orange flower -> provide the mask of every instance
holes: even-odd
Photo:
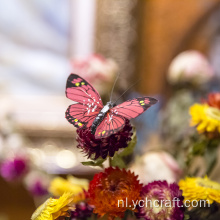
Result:
[[[89,200],[89,204],[95,207],[93,212],[98,214],[100,216],[107,214],[109,215],[109,218],[119,217],[123,218],[125,210],[129,209],[133,211],[138,211],[133,209],[132,202],[140,199],[140,192],[142,188],[142,184],[139,183],[138,176],[136,176],[130,171],[126,171],[125,169],[121,170],[118,168],[113,168],[111,167],[106,169],[102,172],[95,175],[93,179],[90,183],[88,193]],[[128,205],[125,206],[126,200]],[[121,204],[124,203],[124,206]]]
[[[216,93],[210,93],[208,96],[207,104],[212,107],[220,109],[220,92]]]

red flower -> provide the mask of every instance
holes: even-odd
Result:
[[[216,93],[210,93],[208,96],[207,104],[212,107],[214,107],[220,109],[220,92]]]
[[[106,169],[102,172],[95,175],[93,179],[90,183],[88,192],[89,198],[89,204],[95,207],[93,212],[99,214],[97,215],[102,216],[108,214],[110,218],[118,217],[123,218],[125,210],[129,209],[133,211],[138,211],[133,209],[132,202],[133,199],[135,201],[140,199],[140,192],[142,188],[142,184],[139,183],[138,176],[136,176],[130,171],[126,171],[125,169],[121,170],[118,168],[113,168],[111,167]],[[124,204],[127,203],[128,205]]]

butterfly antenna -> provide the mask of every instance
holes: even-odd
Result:
[[[127,89],[123,92],[121,96],[113,103],[116,104],[119,99],[129,90],[138,83],[139,83],[141,79],[138,80]]]
[[[118,74],[115,80],[111,91],[110,100],[111,101],[114,89],[117,81],[120,75],[121,74]]]

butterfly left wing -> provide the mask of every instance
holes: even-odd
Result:
[[[81,103],[77,103],[72,105],[71,105],[67,108],[65,116],[68,121],[77,128],[86,128],[91,126],[95,118],[98,114],[100,109],[94,106],[90,106],[79,104]]]
[[[83,128],[90,127],[92,124],[95,118],[103,107],[103,105],[99,94],[86,80],[79,76],[75,74],[70,74],[70,75],[67,80],[66,89],[66,97],[78,103],[69,106],[66,112],[66,119],[77,128]]]
[[[95,134],[95,138],[99,139],[101,138],[105,138],[121,130],[125,125],[125,119],[122,117],[114,115],[108,112],[100,124],[97,128]]]
[[[137,117],[143,113],[150,107],[158,102],[158,100],[154,98],[150,97],[139,97],[141,98],[137,98],[123,102],[123,103],[116,106],[111,109],[110,108],[110,113],[114,115],[120,116],[129,119],[135,118]]]
[[[99,94],[93,86],[84,79],[78,75],[76,74],[70,74],[67,80],[66,87],[66,97],[76,102],[89,105],[93,103],[97,105],[97,107],[102,108],[103,108],[103,104],[101,98]]]

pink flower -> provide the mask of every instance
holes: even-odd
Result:
[[[42,181],[39,180],[35,182],[34,181],[33,185],[31,185],[29,189],[28,189],[33,196],[42,196],[48,194],[47,188],[45,188],[44,183],[43,185]]]
[[[51,181],[49,176],[44,173],[43,173],[39,171],[30,171],[26,176],[24,180],[25,185],[28,191],[34,196],[42,196],[48,194],[48,190],[47,190],[49,186],[50,181]]]
[[[21,157],[15,157],[15,158],[8,160],[4,161],[1,165],[1,169],[0,170],[2,177],[8,181],[12,181],[17,180],[26,174],[28,170],[28,165],[27,160]]]
[[[208,82],[214,75],[213,70],[205,56],[199,52],[194,50],[190,50],[181,53],[176,57],[175,57],[170,65],[168,72],[168,80],[171,84],[186,83],[190,83],[194,85],[200,85]]]
[[[82,59],[75,59],[71,61],[72,66],[73,68],[73,72],[79,75],[87,80],[97,89],[99,93],[103,93],[103,89],[105,91],[110,87],[114,80],[115,76],[118,71],[118,67],[115,61],[111,59],[107,59],[100,55],[94,54],[89,57]]]
[[[183,201],[184,197],[182,196],[182,192],[179,188],[179,186],[175,183],[169,184],[165,181],[155,181],[151,183],[150,183],[142,188],[141,195],[142,202],[143,201],[148,203],[147,204],[139,206],[138,209],[137,217],[140,218],[147,220],[157,220],[161,219],[166,220],[183,220],[184,218],[184,212]]]

